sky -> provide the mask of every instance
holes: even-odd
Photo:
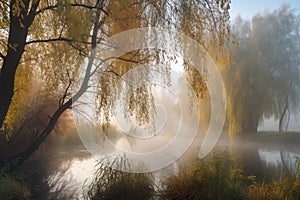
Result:
[[[240,14],[243,19],[247,19],[250,20],[253,16],[259,12],[262,13],[265,11],[269,11],[271,12],[279,7],[284,3],[288,4],[294,9],[296,14],[300,14],[300,0],[231,0],[231,6],[230,11],[231,21],[234,21],[235,17],[239,15]]]

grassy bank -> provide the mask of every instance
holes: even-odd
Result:
[[[300,199],[300,178],[295,175],[286,176],[279,180],[269,180],[262,182],[258,182],[254,176],[247,176],[244,174],[243,167],[230,153],[228,149],[225,148],[220,150],[216,150],[203,160],[197,160],[193,165],[188,168],[181,168],[178,174],[170,176],[159,183],[154,181],[154,176],[150,173],[143,174],[141,173],[129,173],[115,170],[100,164],[89,185],[87,185],[84,195],[85,199],[104,199],[150,199],[173,200],[194,199],[217,200],[233,200],[237,199],[256,200],[296,200]],[[26,200],[32,197],[28,188],[28,185],[24,176],[18,173],[9,173],[4,169],[0,169],[0,200],[22,199]],[[116,162],[125,167],[130,167],[128,162],[122,158],[111,162]],[[53,199],[68,199],[63,197]]]
[[[152,199],[153,196],[155,196],[155,185],[153,179],[152,173],[131,173],[115,170],[107,166],[113,165],[118,167],[120,169],[129,170],[131,167],[129,163],[126,159],[122,158],[117,158],[117,159],[106,161],[105,164],[99,162],[98,169],[95,173],[92,181],[84,195],[86,200],[93,200],[124,199]]]
[[[277,144],[294,144],[298,145],[300,141],[300,133],[298,132],[258,132],[249,136],[249,139],[262,143]]]
[[[203,160],[198,160],[192,167],[181,170],[177,175],[170,176],[166,179],[157,187],[152,180],[150,174],[134,174],[117,171],[102,166],[95,175],[95,179],[86,192],[86,199],[118,199],[120,196],[123,199],[194,199],[219,200],[245,199],[252,200],[281,200],[285,199],[296,200],[300,199],[300,178],[295,176],[286,176],[281,180],[270,180],[263,182],[257,182],[255,176],[246,176],[243,172],[242,166],[232,157],[227,149],[213,152],[212,154]]]
[[[243,169],[241,165],[231,157],[228,150],[215,152],[209,157],[202,161],[200,161],[192,168],[186,171],[182,171],[177,175],[169,177],[164,183],[164,187],[160,195],[161,199],[186,199],[229,200],[233,199],[264,200],[284,200],[282,199],[296,200],[300,199],[300,177],[292,176],[286,176],[281,180],[270,180],[263,182],[257,182],[255,176],[247,176],[243,173]]]

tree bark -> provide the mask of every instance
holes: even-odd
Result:
[[[28,30],[31,25],[33,21],[35,16],[35,12],[39,3],[39,0],[32,4],[30,11],[29,10],[29,0],[22,0],[24,7],[19,5],[15,0],[10,1],[10,14],[9,12],[10,19],[10,23],[8,40],[7,49],[7,53],[4,59],[0,75],[0,128],[2,127],[13,97],[14,93],[14,84],[16,71],[18,67],[20,61],[25,49],[27,34],[28,36]],[[12,8],[16,5],[20,10],[19,14]]]

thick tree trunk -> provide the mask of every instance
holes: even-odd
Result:
[[[20,6],[16,0],[12,0],[10,3],[10,21],[9,34],[7,48],[7,52],[1,69],[0,78],[0,127],[2,127],[9,108],[11,103],[14,92],[14,83],[16,71],[25,48],[27,35],[28,35],[28,30],[31,25],[33,21],[35,16],[35,12],[39,3],[39,0],[33,3],[29,13],[29,0],[23,0],[22,2],[24,6]],[[12,8],[16,5],[20,10],[19,12]]]
[[[16,156],[7,160],[0,161],[0,166],[9,165],[11,170],[13,170],[20,165],[30,157],[39,147],[49,135],[54,128],[59,118],[63,113],[65,111],[71,107],[75,101],[76,101],[82,96],[89,86],[88,85],[89,81],[91,77],[91,72],[94,60],[95,54],[93,50],[90,56],[85,72],[85,76],[79,90],[69,99],[64,103],[63,101],[56,111],[52,116],[48,124],[42,132],[32,144],[26,148],[23,152]],[[97,41],[97,37],[100,26],[99,25],[101,11],[102,10],[98,9],[96,13],[93,31],[91,48],[93,49],[96,47]],[[102,7],[101,1],[98,1],[96,5],[97,9]],[[68,87],[65,92],[65,96],[68,92]]]
[[[14,92],[14,84],[15,74],[20,61],[22,55],[24,51],[25,44],[28,31],[27,29],[20,26],[20,23],[16,17],[12,17],[14,18],[11,20],[7,54],[4,59],[3,65],[1,69],[0,80],[0,127],[2,127],[3,123],[11,102]]]

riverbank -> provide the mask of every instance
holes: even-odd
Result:
[[[243,136],[237,137],[234,141],[235,144],[249,144],[261,146],[270,148],[271,149],[273,148],[278,149],[282,148],[283,149],[293,151],[297,151],[300,149],[296,147],[298,147],[300,143],[300,132],[283,132],[265,131],[261,131],[263,132],[258,132],[250,134],[244,134]]]

